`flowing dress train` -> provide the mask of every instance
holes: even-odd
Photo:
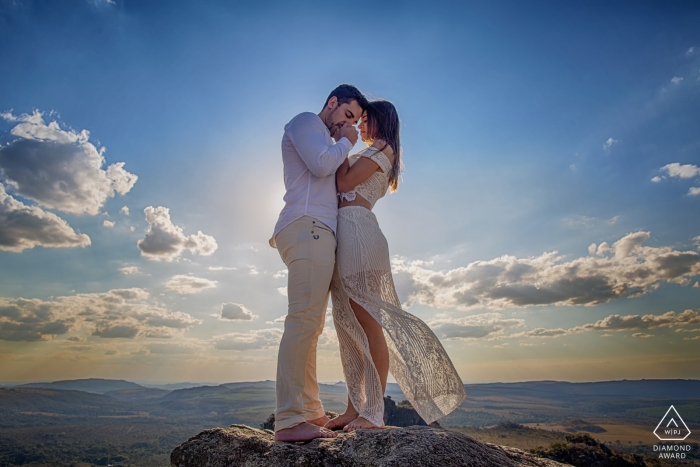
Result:
[[[336,263],[331,286],[333,319],[340,346],[340,354],[350,400],[360,416],[377,426],[382,426],[384,413],[383,396],[379,376],[371,357],[367,338],[350,305],[350,299],[360,305],[382,326],[389,351],[389,370],[396,380],[405,396],[428,425],[454,411],[466,397],[465,388],[450,359],[437,337],[423,321],[402,309],[394,285],[387,242],[372,211],[360,206],[341,207],[338,214]],[[386,193],[391,164],[383,153],[372,147],[350,157],[351,165],[360,157],[369,157],[379,165],[383,172],[378,171],[349,194],[344,192],[341,196],[360,194],[373,205]]]

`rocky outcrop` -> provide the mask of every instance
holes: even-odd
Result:
[[[171,454],[171,467],[352,467],[562,467],[567,465],[548,459],[539,458],[517,449],[479,442],[465,435],[435,427],[417,426],[371,430],[361,430],[351,433],[341,433],[335,439],[317,439],[307,443],[274,443],[272,431],[255,429],[244,425],[232,425],[227,428],[217,428],[206,430],[177,447]]]
[[[412,406],[409,401],[405,400],[398,404],[392,400],[390,396],[384,396],[384,422],[386,426],[400,427],[415,426],[427,426],[427,424],[420,416]],[[431,426],[439,427],[440,426],[438,422],[433,422]]]
[[[613,451],[604,444],[598,441],[588,434],[589,433],[580,433],[565,435],[566,443],[554,443],[548,448],[537,448],[532,451],[538,455],[555,460],[569,463],[574,466],[583,467],[644,467],[647,465],[642,457],[636,454],[629,455]]]

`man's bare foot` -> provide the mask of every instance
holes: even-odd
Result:
[[[294,426],[290,428],[283,429],[275,432],[274,441],[293,442],[300,442],[309,441],[318,438],[334,438],[338,436],[338,434],[330,430],[306,422]]]
[[[325,415],[321,417],[313,420],[307,420],[307,424],[308,423],[321,427],[324,427],[326,423],[328,423],[330,419]]]
[[[346,412],[331,420],[324,425],[324,427],[333,430],[343,429],[346,425],[357,418],[359,414],[354,410],[350,412],[346,411]]]
[[[343,431],[348,432],[352,432],[359,429],[378,429],[386,427],[382,423],[382,426],[377,426],[362,417],[357,417],[357,418],[348,423],[344,428]]]

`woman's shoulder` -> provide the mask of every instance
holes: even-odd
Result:
[[[372,149],[376,152],[381,152],[388,160],[392,165],[394,161],[394,152],[390,145],[388,145],[383,139],[379,139],[374,141],[372,145],[367,149]]]

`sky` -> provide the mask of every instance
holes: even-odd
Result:
[[[700,377],[700,5],[692,2],[422,1],[341,3],[114,0],[0,0],[0,382],[10,383],[95,377],[147,382],[225,382],[275,379],[277,348],[286,311],[286,267],[268,241],[284,202],[280,144],[284,125],[299,112],[320,112],[328,93],[340,83],[352,83],[370,97],[392,100],[399,112],[405,169],[399,190],[378,202],[374,210],[389,244],[395,283],[405,309],[427,322],[442,341],[464,383],[547,380],[576,381]],[[330,312],[319,345],[319,381],[344,380]]]

